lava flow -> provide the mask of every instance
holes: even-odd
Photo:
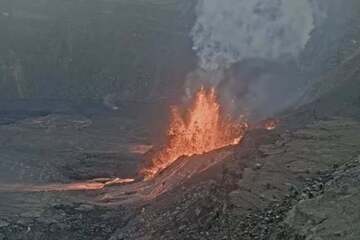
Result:
[[[167,167],[181,156],[190,156],[198,154],[202,154],[231,145],[236,145],[241,141],[248,126],[243,122],[233,122],[229,117],[225,117],[224,113],[220,105],[214,88],[208,90],[202,87],[195,95],[188,110],[184,110],[178,107],[171,107],[171,114],[170,123],[167,135],[167,142],[159,151],[154,153],[149,165],[142,169],[141,173],[146,179],[150,179]]]
[[[74,191],[83,191],[100,190],[108,186],[121,185],[131,183],[135,181],[134,179],[106,178],[99,178],[84,182],[64,183],[57,183],[40,185],[22,184],[0,184],[0,192],[53,192]]]

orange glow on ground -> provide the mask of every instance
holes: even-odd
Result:
[[[0,192],[52,192],[73,191],[85,191],[100,190],[108,186],[113,186],[125,184],[134,182],[134,179],[124,179],[116,178],[112,179],[108,178],[99,179],[96,179],[84,182],[77,182],[65,184],[58,183],[50,184],[39,185],[21,184],[0,184]]]

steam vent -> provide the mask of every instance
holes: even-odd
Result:
[[[314,0],[72,0],[0,0],[0,240],[356,240],[360,238],[360,0]]]

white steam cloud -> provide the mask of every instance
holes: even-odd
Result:
[[[229,67],[233,63],[249,58],[277,59],[282,56],[292,56],[296,57],[304,47],[315,24],[318,9],[311,0],[199,0],[196,11],[197,19],[191,34],[193,41],[193,48],[196,52],[199,58],[199,64],[202,69],[212,71]]]
[[[223,103],[231,114],[235,116],[239,115],[254,119],[261,119],[272,115],[290,106],[300,97],[305,86],[302,78],[299,74],[294,74],[297,70],[296,59],[304,48],[314,28],[321,25],[322,21],[326,19],[326,8],[324,8],[330,0],[198,0],[196,11],[196,20],[191,33],[193,48],[199,59],[198,68],[189,74],[185,83],[186,97],[190,96],[200,85],[211,85],[216,87]]]

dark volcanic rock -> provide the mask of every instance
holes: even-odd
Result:
[[[95,206],[66,203],[62,204],[55,204],[51,206],[44,206],[44,208],[39,216],[29,215],[23,216],[20,220],[16,220],[16,216],[12,216],[7,219],[8,223],[1,219],[0,226],[0,235],[5,239],[25,239],[42,239],[72,239],[76,240],[99,239],[108,239],[110,235],[114,232],[115,228],[124,224],[125,224],[129,217],[129,212],[128,212],[121,208],[107,208]]]
[[[305,239],[355,239],[359,238],[360,234],[358,226],[359,212],[359,207],[357,203],[360,201],[359,184],[360,158],[356,156],[355,160],[349,162],[331,175],[332,179],[326,182],[322,191],[314,191],[317,195],[303,200],[297,203],[289,212],[281,226],[280,230],[273,234],[273,239],[294,239],[300,236]],[[314,183],[313,188],[318,188],[318,184]],[[283,236],[282,238],[278,236]]]
[[[288,213],[300,201],[311,201],[323,195],[326,190],[328,182],[336,178],[335,167],[346,165],[358,151],[360,144],[357,138],[360,133],[360,122],[345,119],[335,119],[328,121],[322,121],[309,125],[303,129],[278,135],[279,132],[267,133],[254,132],[249,134],[238,150],[238,154],[230,156],[223,166],[214,166],[223,170],[216,173],[213,181],[206,181],[193,185],[186,185],[180,190],[171,192],[159,197],[157,201],[143,208],[137,216],[125,227],[120,229],[112,236],[115,240],[119,236],[126,239],[268,239],[281,229]],[[284,239],[292,233],[299,237],[293,230],[283,230],[273,239]],[[262,168],[256,168],[256,163],[261,164]]]

